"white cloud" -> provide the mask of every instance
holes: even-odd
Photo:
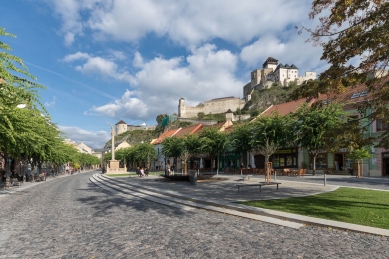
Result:
[[[133,79],[131,85],[138,90],[132,92],[127,90],[120,100],[98,107],[93,107],[87,114],[99,114],[105,116],[119,118],[130,118],[135,120],[155,118],[156,115],[167,112],[170,113],[177,112],[178,100],[182,97],[188,100],[188,103],[196,104],[214,98],[226,96],[232,96],[241,97],[242,89],[244,82],[237,80],[234,74],[237,68],[238,57],[227,50],[217,50],[216,46],[211,44],[206,44],[199,48],[193,48],[191,54],[187,57],[175,57],[168,59],[157,57],[146,62],[140,53],[136,53],[134,59],[134,65],[140,70],[134,75],[127,74]]]
[[[55,105],[56,104],[56,100],[57,100],[56,96],[53,96],[52,101],[51,102],[47,102],[44,104],[48,107],[51,107]]]
[[[117,66],[114,62],[104,59],[100,57],[93,57],[88,59],[86,63],[81,66],[76,66],[76,70],[78,70],[86,74],[90,74],[94,73],[106,75],[113,77],[114,77],[118,67]]]
[[[154,34],[158,36],[167,36],[172,40],[185,46],[192,45],[198,46],[208,41],[219,38],[238,45],[245,44],[265,33],[274,32],[282,32],[285,27],[298,24],[303,20],[308,20],[307,15],[311,1],[305,0],[296,1],[282,0],[267,1],[247,0],[238,3],[233,0],[213,0],[181,1],[167,0],[163,1],[151,0],[112,0],[108,1],[98,0],[54,0],[53,5],[55,12],[62,21],[62,30],[68,44],[72,43],[77,35],[82,36],[86,29],[91,29],[96,40],[116,40],[130,42],[136,42],[150,34]]]
[[[113,59],[120,60],[125,60],[126,58],[125,54],[121,51],[109,50],[109,52],[111,55]]]
[[[129,118],[134,120],[138,120],[145,117],[148,111],[148,106],[139,99],[135,97],[136,93],[126,90],[122,98],[111,103],[98,107],[92,107],[89,113],[85,114],[92,115],[99,115],[116,118]]]
[[[66,134],[66,138],[69,138],[77,143],[82,142],[91,147],[95,149],[98,148],[102,148],[105,144],[111,137],[109,133],[105,131],[89,131],[73,126],[58,126],[61,132],[62,132]]]
[[[79,60],[83,60],[91,58],[91,56],[89,54],[81,52],[77,52],[77,53],[66,55],[63,59],[63,61],[67,62],[71,62]]]
[[[72,54],[66,55],[62,60],[69,63],[76,62],[82,62],[81,66],[76,64],[75,69],[85,74],[92,74],[101,76],[105,77],[109,77],[120,81],[124,81],[130,83],[134,83],[134,78],[126,71],[120,70],[118,65],[115,62],[115,60],[122,60],[126,58],[123,52],[118,51],[108,50],[109,57],[94,56],[87,53],[79,52]]]

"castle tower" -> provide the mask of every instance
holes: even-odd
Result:
[[[234,116],[232,111],[231,110],[230,108],[225,114],[226,114],[226,121],[233,121],[233,116]]]
[[[179,100],[178,111],[178,117],[182,117],[185,118],[186,114],[185,104],[185,100],[184,98],[180,98]]]
[[[271,57],[270,57],[264,62],[263,66],[264,70],[266,68],[270,68],[274,71],[276,68],[278,64],[278,60],[275,59]]]
[[[114,135],[118,135],[127,131],[127,123],[126,123],[123,120],[119,121],[116,125],[116,134]]]

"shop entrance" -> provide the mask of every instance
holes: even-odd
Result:
[[[344,155],[342,154],[335,154],[335,170],[338,171],[343,170],[344,164],[343,166],[344,160]]]
[[[336,153],[334,159],[335,157],[335,170],[338,171],[343,171],[350,170],[350,169],[352,166],[352,159],[349,158],[348,153]]]
[[[389,158],[383,158],[383,169],[382,176],[389,176]]]

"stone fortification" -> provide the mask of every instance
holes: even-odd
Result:
[[[116,124],[116,134],[114,135],[118,135],[128,131],[139,130],[155,130],[156,126],[155,125],[151,126],[143,125],[138,126],[136,125],[128,125],[122,120]]]
[[[184,97],[179,100],[178,111],[178,117],[183,118],[194,118],[198,116],[198,113],[210,114],[225,113],[228,109],[235,110],[239,108],[242,109],[246,102],[244,99],[240,99],[235,97],[226,97],[222,98],[219,98],[206,101],[201,105],[195,106],[197,107],[191,106],[186,106]]]
[[[195,124],[212,125],[219,123],[215,120],[202,120],[186,118],[179,118],[181,117],[177,118],[178,121],[185,122],[190,122]]]
[[[278,64],[278,60],[270,57],[264,62],[262,69],[257,69],[251,72],[251,81],[244,86],[243,87],[243,95],[247,102],[252,97],[250,96],[253,90],[260,90],[264,88],[270,88],[275,83],[276,83],[282,86],[288,86],[289,82],[294,82],[298,85],[302,84],[305,81],[311,79],[316,79],[316,72],[307,72],[302,76],[297,75],[299,73],[298,69],[294,64],[290,65],[286,64]]]

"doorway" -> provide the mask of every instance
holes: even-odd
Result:
[[[382,176],[389,176],[389,158],[383,158],[383,167]]]
[[[338,171],[343,170],[344,164],[344,154],[335,154],[335,170]]]

